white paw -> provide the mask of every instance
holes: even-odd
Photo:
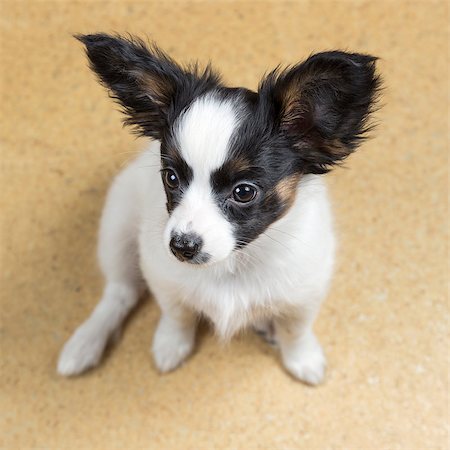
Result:
[[[283,362],[286,369],[296,378],[310,385],[317,385],[323,382],[325,373],[326,364],[326,360],[321,347],[319,343],[314,338],[314,341],[300,347],[287,355],[283,355]]]
[[[76,331],[63,347],[58,360],[57,370],[60,375],[67,376],[72,376],[77,375],[95,366],[99,363],[107,342],[107,337],[101,332],[92,328],[89,324],[82,324]]]
[[[180,329],[169,326],[162,319],[155,333],[152,347],[152,351],[155,363],[159,371],[163,373],[169,372],[177,367],[191,354],[194,347],[195,330],[191,329]]]

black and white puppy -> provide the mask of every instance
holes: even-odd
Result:
[[[314,320],[330,283],[335,257],[335,238],[327,191],[321,176],[353,152],[364,137],[380,83],[375,71],[375,57],[338,51],[319,53],[285,70],[276,69],[262,80],[256,93],[248,89],[226,87],[211,68],[181,67],[155,46],[149,47],[138,39],[97,34],[77,36],[85,44],[91,67],[123,108],[127,124],[155,141],[115,178],[109,193],[100,226],[99,261],[107,283],[102,298],[90,317],[75,332],[63,349],[58,362],[58,373],[68,376],[78,374],[98,364],[107,344],[138,300],[146,282],[163,312],[154,336],[152,350],[156,365],[162,373],[176,368],[193,350],[198,315],[210,319],[220,337],[228,338],[245,327],[250,326],[274,331],[286,369],[295,377],[309,384],[319,384],[324,378],[325,357],[312,329]]]

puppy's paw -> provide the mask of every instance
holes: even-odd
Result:
[[[305,383],[314,386],[322,383],[324,379],[326,366],[326,360],[321,347],[315,338],[314,340],[297,348],[295,352],[291,352],[287,355],[283,355],[283,363],[288,372],[292,374],[296,378]]]
[[[193,352],[195,336],[194,330],[188,329],[180,329],[167,326],[162,319],[156,331],[153,342],[152,351],[156,367],[157,367],[160,372],[165,373],[175,369]]]
[[[95,366],[99,363],[107,342],[107,337],[87,324],[82,324],[67,342],[60,354],[57,367],[58,374],[65,376],[72,376],[77,375]]]

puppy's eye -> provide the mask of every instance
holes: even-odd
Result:
[[[233,197],[236,202],[243,203],[248,203],[255,199],[257,192],[256,188],[254,186],[247,184],[241,184],[237,186],[236,186],[233,191]]]
[[[173,190],[178,188],[180,183],[178,177],[175,172],[171,169],[167,169],[164,174],[164,178],[165,182],[169,189],[173,189]]]

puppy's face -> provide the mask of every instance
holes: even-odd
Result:
[[[296,171],[293,166],[295,161],[287,146],[277,149],[274,137],[267,133],[265,121],[260,124],[254,117],[257,107],[257,96],[244,90],[218,88],[197,98],[177,117],[162,140],[162,175],[167,197],[167,205],[170,216],[164,238],[172,251],[179,259],[192,263],[216,262],[227,258],[234,249],[241,247],[252,241],[286,211],[294,196]],[[282,151],[283,156],[277,160],[276,153]]]
[[[181,261],[193,264],[205,264],[224,260],[235,250],[250,243],[287,212],[294,201],[299,179],[306,173],[324,173],[351,153],[357,146],[367,128],[366,123],[379,85],[374,66],[375,58],[365,55],[330,52],[315,55],[288,70],[272,72],[261,82],[257,93],[245,89],[225,87],[208,66],[202,73],[196,67],[184,70],[155,47],[149,49],[140,41],[99,34],[78,37],[85,44],[92,68],[125,109],[127,124],[134,125],[139,133],[161,141],[161,176],[167,198],[168,220],[163,238],[168,249]]]

